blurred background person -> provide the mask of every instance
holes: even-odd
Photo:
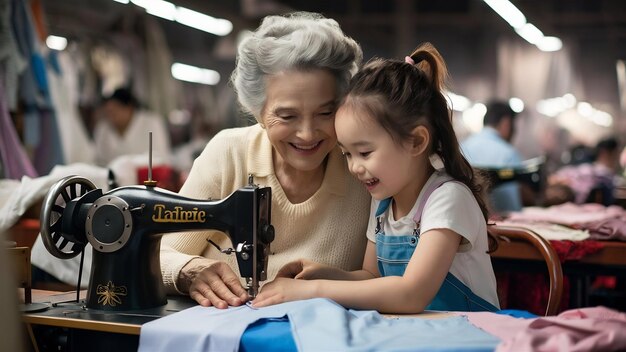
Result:
[[[620,150],[618,140],[614,137],[609,137],[598,142],[593,150],[592,161],[584,162],[577,165],[570,165],[561,168],[548,178],[549,188],[562,187],[569,187],[574,196],[573,201],[578,204],[587,203],[597,203],[605,205],[610,205],[614,203],[614,195],[615,187],[623,183],[623,179],[619,175],[619,168]]]
[[[123,156],[141,154],[147,154],[149,146],[149,132],[152,132],[152,145],[153,157],[158,158],[168,163],[171,153],[171,146],[169,134],[164,119],[152,112],[141,109],[140,104],[128,88],[118,88],[111,95],[105,98],[102,108],[103,116],[97,123],[94,132],[94,138],[96,149],[96,163],[101,166],[106,166],[118,157]]]
[[[470,136],[461,143],[462,152],[473,167],[480,168],[494,169],[505,168],[518,168],[522,166],[522,155],[512,146],[511,141],[515,132],[515,118],[517,113],[513,111],[507,102],[499,101],[493,101],[487,104],[487,111],[484,117],[484,126],[481,131]],[[499,213],[522,210],[522,201],[519,182],[511,181],[490,188],[489,196],[491,211]]]

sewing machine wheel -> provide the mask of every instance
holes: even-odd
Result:
[[[73,234],[63,234],[62,227],[64,212],[68,203],[73,200],[80,197],[97,188],[89,179],[78,176],[68,176],[55,183],[44,199],[41,214],[41,234],[43,242],[48,251],[56,257],[62,259],[68,259],[76,256],[82,251],[86,243],[81,243],[71,239],[75,238]]]

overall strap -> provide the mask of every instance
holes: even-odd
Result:
[[[439,179],[432,183],[425,189],[418,207],[414,217],[414,220],[416,224],[420,223],[423,210],[427,201],[432,193],[442,185],[447,182],[452,181],[456,181],[452,178],[448,176]]]

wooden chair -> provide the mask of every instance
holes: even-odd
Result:
[[[557,254],[549,242],[549,241],[532,231],[524,228],[490,225],[487,230],[491,236],[496,239],[498,248],[489,251],[492,257],[507,259],[526,259],[521,252],[517,253],[514,251],[505,254],[507,245],[511,243],[522,244],[526,245],[537,255],[538,259],[542,258],[545,262],[548,270],[549,280],[549,295],[545,315],[555,315],[558,313],[563,292],[563,273],[561,263]]]

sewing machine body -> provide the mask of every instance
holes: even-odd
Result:
[[[121,187],[106,193],[89,185],[88,180],[75,176],[71,176],[58,182],[49,192],[42,211],[42,236],[49,251],[57,257],[64,258],[76,255],[89,242],[93,247],[93,259],[87,298],[87,307],[93,309],[120,311],[153,308],[167,303],[160,267],[160,246],[161,236],[166,233],[213,229],[225,232],[230,238],[234,249],[224,251],[236,254],[241,277],[246,279],[249,293],[254,296],[258,292],[259,282],[266,279],[269,246],[274,237],[271,221],[271,189],[258,187],[252,184],[239,189],[224,199],[203,201],[184,197],[172,192],[152,186],[135,186]],[[58,204],[65,202],[65,207]]]

